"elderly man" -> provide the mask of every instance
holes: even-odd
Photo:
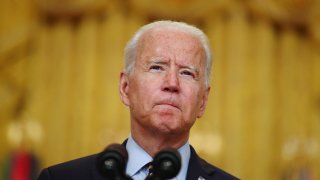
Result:
[[[207,102],[210,89],[209,83],[209,79],[211,67],[211,55],[207,38],[202,31],[194,27],[184,23],[171,21],[158,21],[146,25],[139,29],[133,37],[128,43],[125,49],[125,68],[120,77],[120,96],[123,103],[130,108],[131,126],[131,134],[128,139],[123,145],[126,147],[129,157],[127,165],[126,172],[131,178],[139,180],[145,179],[147,175],[143,167],[161,150],[168,147],[174,148],[178,150],[181,156],[182,165],[178,175],[173,179],[183,180],[188,179],[192,180],[203,179],[218,179],[225,180],[238,179],[231,175],[211,165],[199,157],[188,142],[190,130],[197,118],[200,118],[204,113]],[[103,179],[97,172],[95,165],[96,155],[91,156],[75,160],[48,168],[42,171],[39,179]]]

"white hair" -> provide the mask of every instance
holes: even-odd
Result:
[[[130,74],[131,73],[135,63],[136,57],[137,48],[139,41],[143,34],[150,30],[160,28],[173,28],[190,34],[193,35],[199,40],[203,47],[205,52],[205,63],[206,61],[205,70],[205,84],[208,88],[210,82],[210,78],[212,62],[211,57],[211,52],[208,39],[206,35],[205,35],[203,31],[194,26],[181,22],[166,20],[161,20],[163,21],[158,21],[150,23],[141,27],[133,36],[128,42],[125,48],[125,69],[124,69],[126,73]]]

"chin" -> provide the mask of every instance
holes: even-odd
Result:
[[[171,116],[160,116],[162,117],[155,118],[153,122],[154,125],[156,130],[159,132],[164,133],[174,133],[174,134],[179,132],[184,128],[182,127],[181,126],[181,119],[175,118]]]
[[[156,130],[158,134],[162,134],[164,136],[170,136],[175,135],[180,133],[182,131],[178,128],[174,128],[165,126],[160,126],[162,127],[157,127],[157,128]]]

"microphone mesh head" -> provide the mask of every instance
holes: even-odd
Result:
[[[97,162],[97,166],[100,173],[104,176],[113,179],[117,177],[121,177],[125,175],[125,170],[128,158],[128,154],[124,146],[123,146],[119,144],[111,144],[103,151],[98,155]]]
[[[175,149],[171,148],[167,148],[167,149],[162,150],[158,153],[156,155],[154,158],[153,162],[154,168],[154,175],[162,179],[169,179],[174,177],[179,173],[181,166],[181,157],[179,152]]]

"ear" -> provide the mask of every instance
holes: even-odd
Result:
[[[203,94],[201,102],[199,111],[197,117],[198,118],[199,118],[204,114],[206,107],[207,103],[210,90],[210,86],[206,88],[204,94]]]
[[[130,104],[129,97],[128,98],[129,90],[129,83],[128,78],[129,78],[127,74],[123,72],[122,71],[120,75],[120,79],[119,90],[121,99],[123,103],[127,106],[131,105]]]

